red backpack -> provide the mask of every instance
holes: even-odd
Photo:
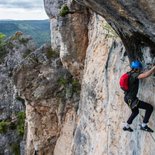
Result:
[[[119,85],[120,84],[121,89],[125,91],[129,91],[129,79],[131,74],[128,72],[124,74],[120,77]]]

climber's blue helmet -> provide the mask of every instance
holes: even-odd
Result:
[[[134,61],[132,61],[131,64],[131,68],[134,69],[142,69],[143,67],[142,68],[142,63],[140,61],[136,60]]]

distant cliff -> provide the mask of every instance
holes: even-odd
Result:
[[[20,67],[20,64],[31,52],[35,50],[35,45],[31,37],[23,35],[21,32],[18,32],[6,40],[3,44],[3,49],[2,46],[2,39],[0,39],[0,48],[1,46],[0,55],[0,154],[4,155],[21,154],[19,153],[24,154],[25,140],[26,127],[25,126],[25,100],[21,98],[16,88],[13,77],[13,70],[19,65]]]

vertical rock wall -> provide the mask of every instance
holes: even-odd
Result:
[[[64,68],[62,66],[58,53],[49,47],[44,45],[29,55],[14,71],[14,80],[18,91],[20,95],[25,99],[26,103],[26,120],[27,124],[26,143],[26,147],[25,149],[26,155],[38,154],[43,155],[43,154],[50,155],[54,153],[55,147],[60,147],[56,145],[61,143],[61,147],[64,148],[63,151],[69,152],[71,142],[76,124],[75,123],[75,118],[77,107],[78,109],[79,97],[80,85],[77,80],[73,78],[71,74]],[[63,140],[67,139],[68,144]],[[70,124],[70,127],[67,126]]]
[[[80,120],[76,129],[74,140],[73,154],[79,155],[104,155],[108,154],[121,155],[147,155],[154,154],[155,149],[151,146],[154,146],[154,135],[140,131],[138,127],[140,122],[142,122],[143,110],[140,114],[134,121],[133,125],[134,133],[123,132],[122,129],[123,124],[127,119],[130,113],[129,109],[123,100],[123,93],[119,87],[119,78],[121,74],[129,70],[129,64],[127,56],[123,45],[118,39],[114,40],[105,36],[102,24],[104,21],[101,17],[97,16],[93,16],[92,21],[89,26],[90,28],[89,39],[90,37],[86,58],[84,70],[84,74],[82,82],[82,87],[80,105],[78,113],[79,120]],[[155,90],[153,85],[154,81],[153,75],[147,80],[143,80],[139,94],[140,99],[144,99],[146,101],[154,105],[154,95]],[[154,128],[154,113],[151,118],[150,125]],[[92,22],[94,25],[92,26]],[[147,144],[151,144],[148,146]]]
[[[89,19],[89,14],[87,8],[77,4],[75,1],[61,1],[63,0],[56,1],[44,0],[45,6],[46,11],[51,21],[51,37],[52,47],[55,49],[60,51],[60,57],[64,67],[70,70],[70,71],[74,77],[80,78],[82,75],[83,66],[88,42],[88,27],[87,27]],[[61,17],[59,14],[61,8],[63,4],[67,4],[70,10],[75,12],[73,14],[69,14],[65,17]]]
[[[128,70],[129,70],[129,63],[126,50],[119,39],[115,39],[107,35],[103,27],[104,19],[98,15],[89,13],[89,16],[85,16],[89,21],[87,26],[88,34],[88,40],[83,75],[81,79],[82,83],[81,95],[77,118],[76,121],[77,125],[73,139],[66,143],[66,147],[59,148],[59,144],[63,143],[63,136],[59,140],[55,148],[54,154],[58,155],[63,152],[63,148],[67,148],[68,144],[71,144],[72,150],[69,149],[63,153],[67,155],[71,154],[78,155],[105,155],[109,154],[120,155],[153,155],[155,151],[154,148],[154,134],[145,133],[138,130],[138,125],[142,120],[143,110],[141,113],[136,119],[133,124],[134,133],[129,133],[123,132],[122,129],[123,124],[127,119],[130,113],[130,109],[126,105],[123,100],[123,93],[120,89],[118,83],[120,75]],[[51,32],[55,41],[58,40],[60,41],[59,46],[52,41],[54,44],[53,46],[59,47],[60,53],[60,57],[64,51],[64,47],[68,44],[70,37],[62,32],[64,25],[64,31],[66,28],[65,24],[66,18],[72,18],[72,15],[66,15],[65,19],[58,18],[58,11],[51,13],[49,8],[56,7],[57,2],[52,1],[52,5],[44,6],[50,18],[52,17],[51,26],[57,24],[57,26]],[[153,76],[145,80],[143,80],[141,84],[141,90],[139,93],[140,98],[154,105],[154,78]],[[139,55],[146,68],[149,67],[145,64],[154,61],[154,60],[148,44],[148,48],[145,46],[141,46],[142,54]],[[70,54],[70,57],[74,56],[71,49],[66,48],[65,52]],[[151,118],[150,125],[154,128],[154,112]],[[66,57],[69,61],[63,62],[63,57],[61,57],[64,66],[67,66],[67,63],[71,60]],[[132,58],[136,56],[137,58],[139,54],[130,53]],[[45,4],[50,4],[51,0],[44,0]],[[70,1],[61,2],[61,4],[66,3],[71,6]],[[68,38],[68,42],[64,41],[61,37]],[[93,9],[100,8],[98,5],[94,5]],[[75,42],[69,45],[74,46]],[[69,123],[68,128],[72,128]],[[73,69],[68,67],[69,71]],[[128,42],[127,37],[125,42]],[[59,31],[57,34],[55,30]],[[78,24],[79,20],[76,21]]]

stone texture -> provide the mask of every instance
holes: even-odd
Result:
[[[102,0],[78,0],[76,1],[80,2],[86,6],[87,6],[95,11],[105,18],[110,25],[114,28],[121,38],[125,46],[129,56],[130,60],[132,60],[136,58],[141,59],[140,56],[142,55],[141,50],[145,47],[149,47],[154,58],[155,51],[154,53],[155,45],[154,47],[155,37],[155,20],[154,16],[155,12],[155,2],[153,1],[142,0],[138,1],[133,0],[127,1],[121,0],[115,1],[117,0],[108,0],[110,1]]]
[[[76,125],[76,114],[74,110],[75,109],[71,109],[67,112],[66,117],[64,121],[63,126],[63,127],[60,133],[60,137],[58,139],[54,150],[54,154],[57,155],[61,154],[66,155],[72,154],[72,146],[74,134],[75,129]]]
[[[75,133],[74,146],[74,154],[78,154],[82,155],[86,154],[93,155],[102,155],[109,154],[122,155],[126,154],[127,155],[134,154],[138,155],[145,154],[153,154],[154,150],[151,146],[155,144],[151,136],[148,136],[151,144],[149,150],[146,146],[147,136],[138,130],[138,124],[142,121],[140,116],[134,121],[133,126],[134,130],[135,130],[133,134],[122,132],[123,121],[124,123],[129,115],[130,111],[123,101],[123,93],[120,89],[118,84],[119,78],[121,74],[129,69],[127,57],[125,55],[125,50],[120,41],[116,41],[114,42],[110,39],[105,39],[105,36],[101,32],[100,22],[97,22],[98,18],[93,17],[95,26],[100,33],[100,34],[95,30],[90,31],[92,41],[90,42],[87,53],[83,80],[82,84],[81,101],[80,108],[78,112],[80,121]],[[140,98],[153,104],[154,104],[154,88],[152,84],[153,82],[153,77],[151,77],[147,80],[149,80],[145,86],[141,86],[143,91],[140,92]],[[145,91],[150,93],[146,98],[142,97]],[[153,121],[153,115],[150,124],[151,125]]]
[[[113,0],[106,1],[96,0],[78,0],[78,4],[70,0],[66,1],[44,0],[45,8],[51,20],[51,34],[52,38],[51,43],[54,50],[51,50],[50,47],[45,45],[31,53],[24,50],[27,46],[22,44],[10,51],[10,58],[6,57],[5,66],[1,66],[2,72],[2,79],[1,83],[5,81],[5,85],[1,87],[3,92],[7,82],[13,84],[8,87],[8,92],[0,97],[5,100],[8,99],[9,94],[11,94],[7,102],[16,103],[13,99],[16,91],[18,95],[25,100],[26,110],[26,141],[25,154],[30,155],[35,154],[58,155],[62,154],[67,155],[155,155],[154,142],[154,133],[150,134],[139,131],[138,124],[141,122],[144,111],[142,111],[133,124],[134,133],[122,132],[122,126],[130,114],[130,110],[123,100],[123,92],[120,90],[118,81],[121,74],[129,70],[129,63],[133,58],[137,58],[143,61],[145,69],[149,68],[154,61],[154,17],[150,15],[154,13],[154,2],[142,0],[138,2],[134,1],[127,2],[122,0],[117,1]],[[138,96],[145,101],[151,103],[154,107],[154,94],[155,90],[154,85],[154,78],[153,76],[141,82],[141,89]],[[59,8],[66,2],[70,9],[76,13],[66,15],[64,18],[59,16]],[[105,20],[101,16],[103,16],[116,31],[122,40],[122,42],[116,35],[107,34],[111,31],[104,28]],[[2,147],[6,148],[2,153],[8,154],[8,146],[2,144],[7,144],[9,136],[7,140],[1,141]],[[153,128],[155,128],[154,117],[154,111],[149,124]],[[4,119],[10,116],[2,111],[1,119]],[[101,15],[97,15],[84,6],[89,7]],[[13,81],[9,79],[7,70],[13,77]],[[9,107],[3,108],[13,112],[10,109],[11,103]],[[1,134],[3,140],[7,137]],[[15,83],[16,87],[11,88]],[[10,69],[5,70],[6,66]],[[80,88],[79,80],[82,85]]]
[[[124,42],[125,48],[119,39],[112,38],[108,36],[104,29],[103,24],[105,21],[98,15],[89,15],[88,34],[88,40],[89,40],[86,53],[84,70],[84,74],[82,78],[82,83],[81,96],[78,113],[77,122],[77,126],[75,132],[74,140],[72,143],[72,155],[103,155],[107,154],[124,155],[145,155],[154,154],[154,143],[153,136],[147,135],[138,130],[138,125],[142,120],[143,111],[133,123],[134,133],[130,134],[131,133],[122,132],[122,128],[123,124],[127,119],[130,113],[130,109],[126,105],[123,100],[123,93],[120,89],[118,83],[120,75],[128,70],[129,70],[129,63],[127,55],[129,56],[130,61],[135,58],[142,60],[146,69],[153,63],[154,59],[154,51],[153,53],[154,45],[153,34],[154,30],[149,31],[154,28],[154,23],[152,23],[150,27],[151,18],[145,18],[144,14],[150,11],[154,7],[142,9],[136,6],[142,5],[142,1],[139,3],[132,1],[127,3],[124,1],[95,1],[91,0],[87,1],[77,1],[81,4],[89,7],[104,17],[116,31]],[[153,76],[146,80],[143,80],[139,94],[140,99],[142,99],[154,105],[154,78]],[[149,124],[154,127],[153,123],[154,113]],[[59,154],[59,152],[55,150],[55,155]],[[144,20],[139,19],[143,15]],[[150,1],[147,3],[150,4],[154,2]],[[143,21],[143,25],[139,23]],[[147,143],[151,144],[148,147]],[[147,91],[149,94],[145,95]],[[151,29],[147,29],[148,26]]]
[[[18,66],[20,62],[22,62],[24,56],[28,55],[27,54],[35,49],[35,46],[30,36],[26,36],[21,33],[22,32],[17,32],[16,34],[9,38],[6,42],[5,52],[9,54],[5,57],[3,63],[0,64],[0,122],[4,121],[9,123],[10,125],[7,126],[8,129],[4,133],[0,133],[0,154],[7,155],[11,155],[15,152],[14,148],[16,147],[16,151],[19,150],[20,152],[20,147],[17,147],[21,144],[24,143],[23,139],[19,134],[15,128],[11,128],[11,124],[15,126],[17,126],[18,122],[17,121],[17,116],[18,112],[25,111],[25,106],[23,102],[25,100],[19,100],[19,98],[17,90],[13,81],[12,74],[13,76],[13,69],[17,66]],[[23,150],[21,149],[21,151],[25,151]]]
[[[127,69],[128,65],[127,57],[125,57],[125,50],[123,46],[119,40],[115,41],[111,38],[106,38],[103,30],[102,23],[105,22],[100,16],[94,15],[92,17],[92,21],[89,26],[91,27],[89,32],[90,43],[88,47],[85,66],[84,75],[82,83],[81,102],[78,113],[80,121],[75,133],[74,146],[73,148],[74,152],[73,154],[80,155],[88,154],[91,155],[117,154],[121,154],[121,149],[119,145],[119,140],[124,140],[124,137],[121,138],[122,130],[121,124],[125,117],[121,112],[128,113],[127,107],[123,106],[122,100],[123,96],[121,91],[119,91],[119,87],[118,83],[119,77],[124,70]],[[123,154],[127,154],[123,148]],[[120,67],[123,62],[125,66]],[[92,27],[93,22],[94,24]],[[96,29],[92,28],[95,27]]]
[[[44,0],[45,5],[45,9],[50,18],[51,22],[51,37],[52,47],[60,51],[60,57],[64,67],[68,69],[74,77],[76,77],[80,79],[82,75],[83,66],[85,57],[86,50],[88,42],[88,37],[87,33],[88,33],[87,25],[89,20],[89,16],[88,11],[85,7],[79,5],[73,1],[61,1],[63,0],[56,1]],[[76,13],[66,15],[65,17],[61,17],[59,14],[60,9],[63,4],[67,4],[70,10],[75,12]]]
[[[75,126],[75,120],[76,110],[78,106],[79,98],[80,85],[77,80],[73,78],[71,74],[63,67],[58,54],[56,51],[51,50],[49,46],[43,46],[29,55],[14,71],[14,81],[18,91],[21,97],[25,99],[26,103],[26,119],[27,125],[26,148],[26,155],[31,155],[37,152],[41,155],[44,154],[49,155],[53,154],[55,146],[57,146],[57,141],[59,138],[60,144],[64,136],[59,133],[65,132],[67,124],[71,123],[71,129],[68,131],[67,136],[71,135],[70,136],[70,142],[72,139],[73,133]],[[50,56],[48,52],[52,52]],[[74,119],[71,118],[74,117]]]

